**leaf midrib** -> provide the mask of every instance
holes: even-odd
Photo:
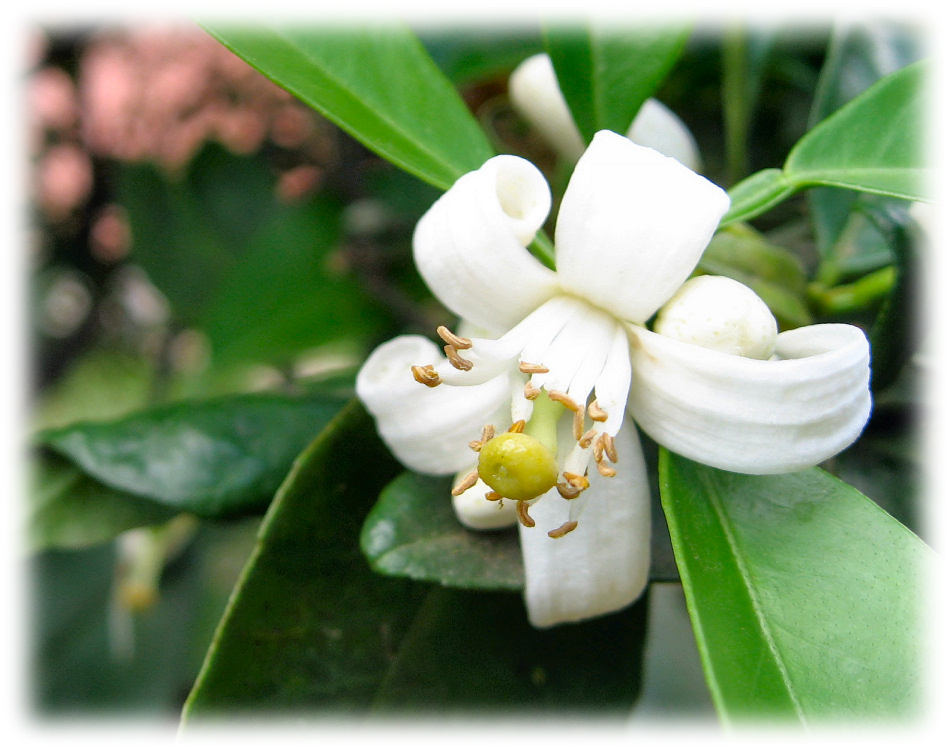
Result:
[[[706,493],[706,497],[714,511],[728,545],[750,603],[763,640],[772,656],[780,677],[799,719],[805,724],[806,717],[789,675],[787,667],[777,646],[776,641],[765,619],[761,604],[756,595],[751,576],[744,563],[740,547],[724,509],[721,496],[712,482],[705,476],[700,476],[700,481]]]

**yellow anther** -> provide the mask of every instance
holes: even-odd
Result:
[[[478,474],[489,487],[503,497],[515,500],[530,500],[543,494],[556,485],[558,477],[557,461],[555,455],[536,438],[520,432],[507,432],[490,439],[479,451]]]
[[[597,428],[592,428],[586,432],[578,441],[581,448],[586,449],[590,447],[597,436]]]
[[[479,477],[479,473],[477,469],[474,469],[468,474],[452,489],[451,493],[454,497],[460,495],[475,485]]]
[[[584,429],[584,413],[583,409],[579,409],[573,413],[572,432],[575,440],[580,442],[583,437]]]
[[[476,452],[480,451],[482,446],[494,437],[495,431],[493,425],[489,424],[484,427],[482,433],[480,440],[471,441],[468,446]]]
[[[564,471],[563,475],[568,484],[573,487],[583,490],[589,488],[590,484],[586,476]]]
[[[549,531],[548,536],[552,538],[559,538],[564,536],[575,529],[578,525],[577,521],[570,521],[566,522],[556,529]]]
[[[493,490],[491,490],[485,493],[485,499],[489,501],[499,501],[503,499],[502,495],[501,495]]]
[[[437,333],[443,341],[452,346],[457,350],[462,350],[472,348],[473,343],[470,339],[458,336],[451,332],[445,325],[437,327]]]
[[[572,500],[579,496],[583,490],[582,489],[563,482],[556,484],[556,488],[561,497],[567,500]]]
[[[523,433],[525,429],[526,425],[526,421],[522,419],[515,422],[511,425],[507,431],[509,433]]]
[[[518,500],[516,504],[516,511],[520,522],[526,527],[531,528],[535,526],[535,522],[528,513],[527,508],[526,500]]]
[[[446,344],[443,349],[451,365],[455,368],[462,371],[467,371],[471,370],[473,366],[472,362],[461,357],[454,346],[450,344]]]
[[[583,412],[582,407],[565,393],[560,391],[548,391],[548,395],[550,399],[559,403],[575,413],[579,411]]]
[[[617,463],[618,459],[618,455],[616,450],[614,438],[607,433],[603,433],[602,436],[604,451],[609,459],[613,463]]]
[[[614,468],[607,466],[605,463],[601,462],[596,464],[597,469],[600,474],[605,477],[611,477],[615,476],[617,472]]]
[[[541,389],[537,388],[530,381],[524,385],[524,397],[529,400],[533,400],[537,398],[541,393]]]
[[[602,422],[606,421],[608,417],[607,413],[602,409],[601,409],[596,400],[593,400],[588,407],[588,414],[593,421]]]
[[[541,374],[549,372],[548,368],[542,365],[524,362],[523,361],[519,363],[519,369],[522,373],[529,374]]]
[[[423,366],[412,366],[411,369],[414,379],[418,382],[428,387],[434,387],[440,384],[442,380],[432,365],[427,365]]]

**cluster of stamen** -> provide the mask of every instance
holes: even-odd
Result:
[[[608,413],[598,405],[596,399],[583,406],[564,392],[556,390],[546,390],[548,397],[561,405],[572,413],[572,434],[579,448],[585,451],[591,450],[598,473],[605,477],[614,477],[617,470],[607,463],[617,463],[618,456],[612,436],[595,426],[608,420]],[[459,352],[473,348],[473,340],[453,334],[446,326],[439,326],[437,333],[445,343],[443,349],[451,366],[458,370],[467,372],[473,368],[473,362],[461,356]],[[586,467],[583,474],[566,471],[562,472],[563,480],[553,485],[564,499],[573,500],[590,487]],[[544,365],[520,361],[518,371],[530,376],[523,389],[525,399],[533,401],[541,395],[543,389],[533,384],[530,375],[549,373],[549,369]],[[433,365],[411,367],[415,381],[433,388],[442,383],[442,379]],[[474,487],[480,477],[478,467],[463,477],[451,491],[455,497]],[[527,511],[533,499],[515,499],[518,519],[525,527],[535,527],[535,522]],[[484,427],[480,438],[469,443],[471,450],[478,452],[496,437],[495,427],[489,424]],[[560,538],[577,528],[577,520],[570,520],[548,533],[551,538]],[[502,503],[507,498],[493,488],[485,493],[486,500]],[[524,419],[511,424],[506,433],[523,433],[527,424]],[[585,431],[585,422],[588,417],[595,425]]]

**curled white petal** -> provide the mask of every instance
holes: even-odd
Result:
[[[600,131],[579,161],[563,198],[558,217],[555,238],[558,274],[562,287],[632,322],[645,322],[678,289],[692,271],[730,203],[725,191],[672,159],[608,131]]]
[[[576,162],[584,151],[585,145],[558,84],[556,73],[548,55],[542,53],[528,58],[517,67],[509,79],[509,95],[513,106],[520,116],[537,131],[562,158],[570,162]],[[626,133],[626,137],[640,145],[649,147],[677,160],[694,171],[700,171],[701,162],[697,145],[690,131],[680,119],[662,103],[652,98],[644,102]]]
[[[486,422],[501,424],[507,421],[510,399],[509,377],[506,373],[479,385],[459,387],[444,384],[431,388],[416,382],[411,373],[411,366],[430,364],[441,358],[441,353],[434,343],[421,336],[400,336],[383,344],[372,353],[359,372],[356,383],[357,395],[375,419],[380,436],[398,460],[409,468],[424,474],[451,474],[471,464],[473,455],[468,444],[479,437]]]
[[[570,517],[571,503],[552,490],[531,506],[531,515],[537,524],[533,528],[519,527],[526,578],[525,599],[530,623],[539,628],[586,619],[619,610],[636,600],[645,588],[648,579],[650,552],[650,495],[645,466],[635,428],[628,419],[617,436],[617,477],[605,478],[593,471],[590,477],[590,488],[583,493],[586,504],[575,529],[559,539],[551,539],[546,532],[559,526]]]
[[[476,530],[490,530],[510,527],[517,523],[516,503],[510,501],[502,503],[495,501],[490,501],[485,498],[485,494],[492,489],[479,478],[474,485],[458,495],[452,497],[453,507],[457,517],[464,526]],[[456,483],[460,481],[474,467],[470,466],[457,474]]]
[[[412,240],[416,266],[430,289],[443,304],[464,319],[493,330],[510,328],[552,295],[556,288],[555,274],[545,267],[526,250],[550,210],[551,194],[543,175],[529,162],[516,156],[498,156],[489,160],[479,169],[463,176],[430,208],[418,223]]]
[[[675,159],[690,169],[697,172],[701,170],[702,164],[698,147],[689,129],[675,114],[659,101],[651,98],[644,102],[626,134],[627,138],[637,144],[651,148],[667,156]]]
[[[513,107],[524,120],[542,135],[549,145],[564,159],[575,163],[584,151],[585,144],[574,122],[568,106],[559,87],[555,71],[549,56],[542,53],[530,57],[518,66],[509,78],[509,94]]]
[[[676,453],[717,468],[749,474],[783,473],[813,466],[843,450],[859,436],[869,416],[871,405],[869,386],[869,345],[863,332],[855,327],[836,323],[803,327],[778,335],[775,359],[762,361],[735,356],[680,342],[639,327],[632,334],[633,387],[628,402],[629,412],[652,438]]]

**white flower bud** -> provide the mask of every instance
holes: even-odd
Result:
[[[777,333],[777,324],[767,305],[748,287],[730,278],[704,275],[688,280],[659,312],[654,327],[655,332],[680,341],[729,354],[756,359],[767,359],[773,354]]]

